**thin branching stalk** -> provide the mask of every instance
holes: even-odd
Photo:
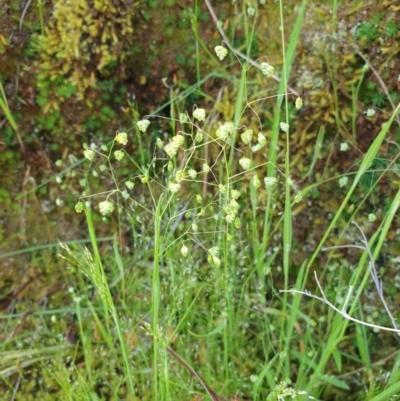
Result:
[[[218,19],[216,14],[209,0],[205,0],[208,9],[217,29],[223,39],[225,43],[234,54],[248,63],[261,70],[261,65],[243,53],[233,47],[221,26]],[[277,75],[273,74],[271,77],[279,83],[281,79]],[[292,87],[288,87],[293,94],[299,96],[298,92],[294,89]]]

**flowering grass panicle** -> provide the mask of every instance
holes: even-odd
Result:
[[[215,52],[217,56],[221,61],[225,58],[228,53],[228,51],[225,47],[221,46],[216,46],[215,48]]]

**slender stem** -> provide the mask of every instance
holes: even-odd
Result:
[[[43,4],[42,0],[38,0],[38,7],[40,19],[40,21],[41,35],[44,36],[44,23],[43,8]]]
[[[246,61],[255,67],[261,70],[261,65],[243,53],[236,49],[232,46],[224,31],[220,25],[219,21],[213,9],[209,0],[205,0],[205,2],[212,18],[213,19],[217,29],[222,37],[225,43],[234,54]],[[288,87],[293,94],[299,96],[298,92],[294,88]],[[275,74],[271,77],[278,82],[280,82],[280,78]]]
[[[191,375],[197,378],[207,392],[210,397],[213,401],[220,401],[221,399],[207,384],[205,380],[184,360],[171,348],[167,346],[166,349],[169,354],[179,363],[189,371]]]
[[[140,163],[143,167],[145,164],[146,160],[146,156],[143,145],[142,137],[142,133],[139,129],[135,123],[134,125],[138,143],[140,158],[139,156]],[[136,102],[134,102],[131,106],[134,121],[139,121],[140,118],[139,115],[138,107]]]
[[[286,134],[285,174],[286,178],[285,189],[285,205],[283,225],[283,261],[284,283],[284,287],[287,288],[289,283],[290,257],[292,242],[292,221],[291,198],[290,171],[290,130]],[[284,26],[283,1],[280,0],[279,4],[280,20],[281,41],[283,62],[283,69],[282,73],[284,98],[285,102],[285,120],[288,125],[289,123],[289,110],[287,90],[288,74],[288,66],[286,54],[285,33]],[[281,327],[281,334],[279,338],[280,345],[280,349],[287,351],[288,342],[284,335],[287,323],[284,317],[287,312],[287,294],[284,292],[283,301]],[[287,358],[283,358],[280,363],[280,369],[281,363],[284,365],[285,376],[289,370],[289,362]]]
[[[152,285],[152,320],[153,342],[154,346],[153,353],[153,392],[154,396],[153,399],[159,399],[158,388],[158,337],[158,319],[160,303],[160,282],[159,271],[161,240],[161,229],[162,205],[163,193],[159,199],[157,205],[154,222],[154,235],[155,239],[154,248],[153,276]]]
[[[231,302],[230,301],[230,288],[229,290],[230,274],[228,260],[228,253],[226,235],[223,239],[224,255],[224,281],[225,303],[225,316],[226,322],[224,331],[223,335],[224,347],[224,351],[223,355],[224,363],[225,378],[228,382],[230,373],[229,364],[229,352],[230,348],[229,335],[229,327],[231,322],[230,309]]]
[[[196,39],[195,43],[196,49],[196,68],[197,82],[200,82],[201,80],[200,58],[199,47],[199,42],[198,37],[199,39],[198,30],[198,19],[197,21],[198,15],[198,1],[196,0],[195,2],[194,13],[192,17],[192,26]]]

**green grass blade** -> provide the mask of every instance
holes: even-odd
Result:
[[[335,226],[342,213],[355,189],[364,173],[369,169],[381,146],[383,141],[388,133],[390,127],[400,109],[400,103],[393,113],[389,121],[384,124],[380,132],[374,141],[371,145],[362,161],[359,169],[354,179],[353,183],[346,196],[335,215],[316,249],[311,258],[307,266],[307,271],[309,270],[323,246],[326,240]]]
[[[369,400],[371,401],[388,401],[392,395],[393,396],[400,394],[400,382],[394,384],[387,389],[385,390],[381,393]]]

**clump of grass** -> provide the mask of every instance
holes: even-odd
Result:
[[[181,125],[181,130],[166,143],[157,138],[153,159],[147,167],[141,166],[123,148],[128,142],[127,133],[118,133],[107,153],[94,149],[86,149],[83,154],[92,164],[98,159],[104,159],[109,166],[115,189],[99,194],[83,196],[76,206],[78,213],[86,209],[89,217],[94,200],[100,198],[97,202],[99,213],[107,217],[115,211],[118,196],[126,201],[125,208],[133,207],[142,214],[150,214],[153,223],[152,232],[153,251],[151,297],[151,324],[153,340],[153,366],[162,365],[161,372],[154,368],[153,387],[155,395],[160,393],[170,395],[166,349],[169,340],[164,338],[162,326],[169,320],[165,316],[169,309],[174,310],[175,306],[170,306],[163,301],[168,290],[163,281],[171,282],[165,273],[161,276],[162,268],[169,256],[178,252],[183,264],[194,263],[196,259],[186,262],[189,252],[208,264],[217,287],[209,296],[220,308],[220,325],[223,336],[223,368],[226,378],[230,377],[229,357],[232,345],[230,337],[234,331],[235,315],[235,292],[237,274],[234,268],[237,256],[233,249],[241,224],[240,202],[246,204],[246,192],[251,190],[255,199],[263,181],[267,195],[273,197],[280,180],[287,186],[290,179],[278,170],[282,178],[261,176],[270,162],[255,166],[251,156],[255,150],[261,151],[266,144],[265,136],[258,134],[255,147],[253,131],[244,127],[240,129],[232,122],[224,122],[216,130],[212,128],[207,131],[202,127],[207,118],[205,109],[195,108],[191,118],[185,113],[175,123]],[[107,291],[103,287],[105,281],[102,273],[97,278],[94,267],[90,271],[91,280],[108,307],[112,304]],[[123,182],[117,182],[118,165],[125,157],[131,162],[136,173]],[[138,203],[133,191],[148,192],[146,198],[152,200],[149,205]],[[140,131],[146,132],[154,115],[137,122]],[[215,157],[212,165],[203,155],[206,146]],[[235,147],[235,136],[241,137],[242,147]],[[288,131],[288,126],[282,122],[282,127]],[[162,324],[159,316],[164,316]]]
[[[222,123],[216,128],[207,125],[205,109],[195,107],[192,115],[182,114],[179,119],[173,119],[173,126],[180,126],[180,130],[168,141],[157,138],[153,158],[147,166],[140,165],[123,149],[114,150],[117,144],[125,145],[127,135],[118,132],[107,155],[94,149],[86,151],[85,156],[93,162],[95,157],[106,158],[116,188],[100,195],[102,200],[98,203],[100,214],[109,215],[115,210],[114,197],[119,196],[128,201],[138,210],[151,215],[153,244],[150,322],[148,326],[153,340],[152,377],[153,397],[167,399],[175,393],[171,386],[167,347],[177,333],[184,342],[184,326],[191,320],[188,315],[199,313],[195,304],[186,299],[189,308],[176,319],[171,312],[177,313],[177,305],[168,305],[167,288],[176,281],[177,270],[171,258],[176,258],[181,266],[198,264],[198,260],[209,269],[206,304],[210,315],[218,322],[206,330],[207,336],[219,336],[222,346],[215,350],[216,344],[209,346],[214,358],[221,360],[217,370],[229,389],[234,376],[231,358],[249,338],[243,333],[238,337],[237,327],[243,324],[243,310],[248,309],[249,283],[253,280],[256,288],[263,288],[262,282],[275,256],[267,260],[260,254],[271,241],[271,233],[280,230],[283,242],[282,259],[284,287],[289,287],[290,267],[290,252],[292,244],[292,206],[301,201],[311,188],[298,189],[291,177],[289,143],[287,138],[283,172],[277,168],[276,146],[279,133],[289,134],[290,130],[288,114],[287,79],[293,59],[294,47],[289,46],[288,56],[285,60],[272,131],[273,135],[268,141],[262,134],[255,136],[253,130],[237,125],[243,110],[231,121]],[[290,396],[320,397],[325,387],[349,388],[345,382],[327,373],[328,362],[332,357],[339,371],[342,363],[336,347],[345,337],[348,322],[333,316],[328,317],[333,327],[321,344],[315,337],[316,322],[302,313],[299,294],[290,300],[284,292],[282,297],[276,293],[281,308],[266,308],[265,314],[278,317],[273,323],[264,323],[260,331],[268,339],[264,356],[274,355],[252,379],[254,383],[252,394],[254,399],[261,399],[263,393],[261,388],[264,381],[272,391],[268,399]],[[242,230],[244,207],[249,203],[252,210],[259,208],[261,197],[267,201],[263,206],[265,213],[261,248],[253,247],[254,260],[250,272],[243,274],[247,269],[237,270],[244,251],[235,249],[244,239]],[[308,281],[309,270],[364,173],[369,169],[398,110],[371,146],[356,173],[351,187],[310,261],[303,264],[297,275],[295,288],[304,289]],[[116,179],[115,164],[127,157],[137,171],[127,182],[129,191]],[[278,192],[283,192],[284,204],[282,217],[276,224],[273,215]],[[269,161],[258,165],[254,163],[254,151],[260,151],[269,143]],[[295,360],[299,366],[295,387],[291,387],[290,360]],[[154,116],[148,116],[137,123],[139,128],[145,134]],[[150,205],[139,203],[135,198],[146,190],[151,201]],[[201,276],[199,268],[189,267],[193,282]],[[84,202],[99,195],[85,195],[76,208],[82,210]],[[175,327],[169,336],[164,332],[168,322],[173,322]],[[284,100],[287,121],[281,121],[280,112]],[[180,305],[185,302],[183,293],[173,299]],[[304,331],[298,326],[301,318],[306,324]],[[264,182],[264,196],[259,196],[261,183]],[[221,58],[225,53],[219,46],[216,50]],[[237,276],[246,277],[243,286]],[[364,340],[359,336],[360,345],[365,349]],[[311,380],[307,380],[310,370],[314,372]],[[361,270],[352,278],[357,281]],[[311,350],[306,353],[301,351],[305,347]],[[282,378],[282,382],[276,382],[275,377]],[[205,155],[212,154],[213,162]],[[342,178],[338,184],[346,186]],[[365,260],[361,258],[360,269]],[[211,280],[215,288],[209,287]]]
[[[290,203],[301,202],[301,193],[292,189],[296,185],[288,173],[277,168],[275,147],[279,133],[289,136],[288,114],[285,121],[280,121],[280,113],[276,112],[273,133],[269,150],[271,160],[256,165],[254,155],[258,152],[264,153],[267,143],[261,127],[258,135],[251,129],[238,124],[243,111],[238,111],[243,99],[238,99],[236,115],[232,121],[207,126],[206,112],[205,108],[195,107],[192,114],[181,113],[178,119],[171,118],[172,126],[180,126],[176,134],[168,141],[157,138],[152,159],[147,166],[140,165],[124,148],[128,140],[127,133],[117,133],[110,148],[87,148],[83,154],[90,162],[108,166],[115,189],[99,194],[84,194],[75,207],[78,212],[92,208],[96,199],[99,213],[108,218],[118,207],[119,212],[131,208],[133,213],[150,214],[151,230],[152,262],[150,326],[153,340],[152,377],[153,398],[170,399],[172,392],[168,365],[167,344],[193,319],[189,316],[200,312],[185,294],[169,297],[168,288],[182,285],[177,278],[181,273],[174,266],[179,259],[181,266],[188,265],[193,288],[200,285],[195,298],[203,292],[209,323],[216,319],[216,327],[210,327],[204,331],[221,339],[222,346],[219,352],[211,346],[212,358],[220,361],[217,370],[231,389],[234,377],[231,356],[240,350],[239,344],[246,344],[247,333],[243,331],[240,340],[237,336],[237,328],[241,323],[243,308],[248,309],[247,288],[253,278],[257,282],[256,287],[262,288],[265,275],[264,257],[262,247],[252,250],[258,263],[248,273],[240,259],[249,259],[236,249],[237,245],[248,240],[242,237],[241,227],[246,205],[250,202],[254,211],[260,206],[259,198],[267,199],[263,241],[264,248],[268,243],[274,201],[283,187],[289,205],[285,215],[285,221],[290,217]],[[125,159],[131,163],[135,172],[124,183],[117,179],[118,165]],[[285,65],[278,97],[278,111],[286,94],[289,66]],[[146,133],[154,116],[147,116],[137,123],[139,130]],[[273,69],[268,63],[262,63],[262,72],[271,77]],[[175,328],[169,337],[164,333],[168,322],[174,323]],[[189,309],[175,317],[183,302],[189,303]],[[288,277],[288,250],[286,250],[285,277]],[[293,60],[293,45],[289,52],[289,65]],[[152,201],[147,204],[136,200],[145,197]],[[268,375],[270,387],[275,388],[274,379]],[[246,74],[242,74],[240,86],[244,87]],[[285,244],[290,244],[289,233],[285,233]],[[108,292],[98,289],[101,298]],[[284,337],[279,335],[279,342],[282,347]],[[241,286],[242,277],[246,277],[245,286]],[[119,199],[124,199],[124,207],[119,203]],[[217,47],[216,51],[221,57],[221,49]],[[295,105],[302,107],[299,98]],[[92,278],[96,289],[99,284]],[[104,303],[110,304],[108,296]],[[272,350],[269,345],[266,355]],[[254,233],[257,225],[253,223]]]

